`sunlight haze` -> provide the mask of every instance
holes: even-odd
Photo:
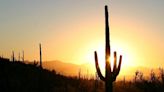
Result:
[[[0,0],[0,44],[1,42],[0,51],[0,55],[3,55],[5,57],[11,58],[12,51],[15,51],[16,58],[18,58],[18,53],[24,50],[25,54],[25,60],[33,61],[34,60],[39,60],[39,43],[43,44],[42,45],[43,53],[43,61],[59,60],[68,63],[79,64],[77,65],[86,64],[92,64],[93,68],[95,68],[94,62],[94,51],[98,51],[98,56],[101,69],[103,68],[105,62],[104,57],[105,59],[105,23],[104,6],[107,5],[109,6],[109,17],[111,46],[112,52],[117,51],[118,55],[123,55],[122,68],[125,70],[130,68],[127,67],[135,67],[139,66],[146,67],[155,67],[164,66],[164,24],[164,0]],[[120,72],[127,74],[125,72]]]

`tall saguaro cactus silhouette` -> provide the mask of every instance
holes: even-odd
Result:
[[[42,54],[41,43],[39,44],[40,54],[40,66],[42,69]]]
[[[113,70],[112,72],[110,58],[111,57],[110,50],[110,40],[109,29],[108,14],[108,8],[109,7],[105,6],[105,25],[106,33],[105,31],[106,35],[106,44],[105,51],[106,49],[105,54],[106,54],[105,57],[105,61],[106,59],[105,64],[106,64],[105,67],[105,77],[103,76],[99,67],[98,60],[97,52],[96,51],[94,52],[95,56],[95,63],[97,72],[100,79],[105,82],[105,88],[106,92],[113,92],[113,83],[116,79],[116,78],[118,75],[121,67],[122,59],[122,55],[120,55],[119,62],[118,66],[117,63],[117,55],[115,50],[114,55],[114,63]]]

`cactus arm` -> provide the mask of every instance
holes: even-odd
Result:
[[[117,76],[118,76],[118,75],[120,71],[122,60],[122,56],[120,54],[119,64],[117,68],[117,55],[115,51],[114,53],[114,62],[113,75],[113,79],[111,80],[115,81]]]
[[[121,68],[122,59],[122,55],[120,55],[119,62],[119,64],[117,68],[114,72],[114,75],[115,77],[118,76],[119,73]]]
[[[114,54],[114,63],[113,72],[115,72],[117,67],[117,55],[115,51]]]
[[[117,69],[117,76],[119,73],[121,68],[122,60],[122,55],[120,55],[118,68]]]
[[[95,56],[95,60],[96,70],[98,75],[101,80],[105,81],[105,79],[100,70],[98,62],[97,52],[95,50],[94,54]]]

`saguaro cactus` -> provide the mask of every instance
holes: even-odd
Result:
[[[95,63],[97,72],[100,79],[105,82],[105,88],[106,92],[112,92],[113,90],[113,83],[116,79],[116,78],[119,73],[121,67],[122,59],[122,55],[120,55],[119,63],[117,66],[117,55],[115,51],[114,54],[114,63],[113,70],[112,72],[110,58],[111,57],[110,50],[110,39],[109,30],[108,15],[108,8],[109,7],[105,6],[105,22],[106,28],[105,26],[106,32],[106,45],[105,50],[106,50],[105,54],[106,53],[105,57],[106,61],[105,64],[106,62],[105,69],[105,77],[103,76],[101,72],[99,67],[97,53],[96,51],[94,52],[95,56]]]
[[[22,60],[24,63],[24,49],[22,52]]]
[[[18,54],[18,61],[20,61],[20,51]]]
[[[12,51],[12,60],[14,63],[15,60],[14,51]]]
[[[39,44],[40,54],[40,66],[42,69],[42,54],[41,43]]]

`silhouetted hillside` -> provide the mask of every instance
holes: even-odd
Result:
[[[104,83],[98,79],[92,79],[84,78],[80,75],[77,77],[68,77],[58,74],[54,71],[52,71],[40,68],[39,65],[33,64],[34,63],[29,64],[25,64],[22,62],[16,61],[14,62],[4,58],[0,58],[0,92],[104,92]],[[159,74],[155,73],[155,71],[151,71],[148,78],[144,76],[145,74],[140,71],[137,71],[133,73],[134,77],[132,81],[126,81],[126,76],[125,79],[120,81],[116,81],[114,84],[114,92],[164,92],[164,71],[161,67],[159,70]]]
[[[55,71],[51,71],[44,69],[41,68],[34,64],[25,64],[21,62],[16,61],[14,62],[7,60],[9,59],[4,59],[0,58],[0,92],[90,92],[93,90],[95,90],[94,83],[95,81],[93,80],[83,79],[75,77],[66,77],[56,73]],[[101,91],[96,91],[99,92]],[[100,87],[102,87],[101,85]]]
[[[50,72],[50,71],[39,68],[33,65],[28,64],[24,64],[20,62],[13,62],[5,61],[1,59],[0,62],[0,88],[1,92],[52,92],[54,85],[58,85],[59,84],[54,81],[57,80],[61,80],[60,77],[61,77],[60,75],[56,75],[55,72]]]

